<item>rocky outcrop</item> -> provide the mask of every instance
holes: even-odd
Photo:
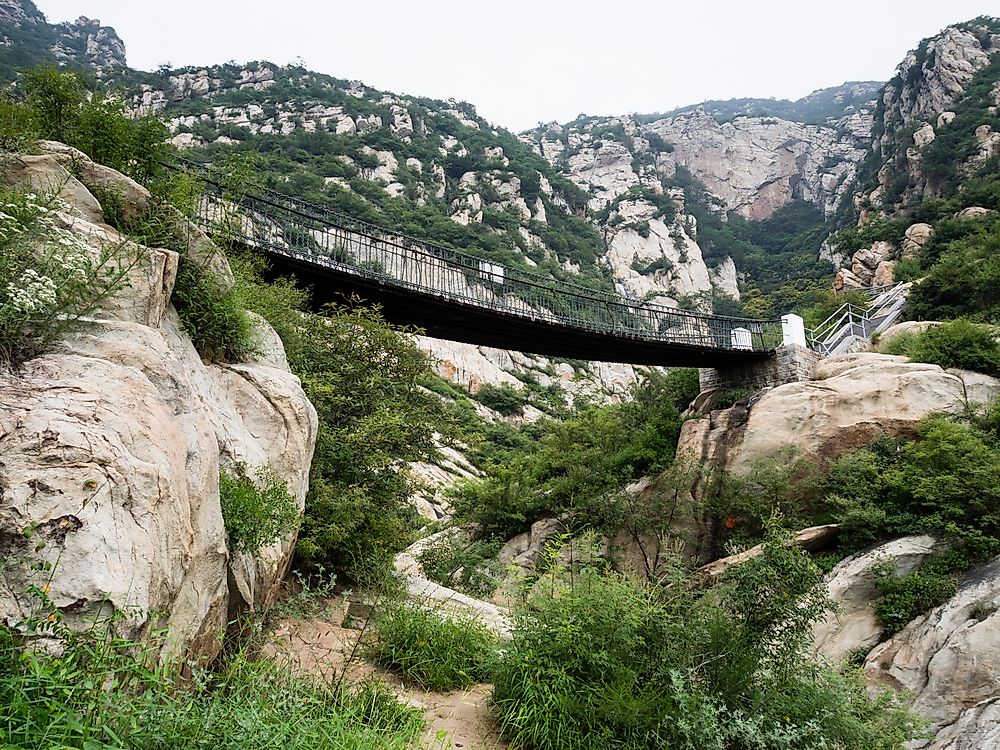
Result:
[[[1000,49],[1000,27],[995,20],[985,16],[969,22],[948,27],[936,36],[925,40],[906,57],[882,92],[876,126],[873,158],[854,201],[860,224],[868,220],[874,211],[883,211],[891,216],[901,206],[915,205],[924,196],[947,197],[955,187],[953,179],[943,179],[938,170],[925,170],[924,155],[951,126],[959,111],[968,114],[982,104],[968,99],[970,85],[979,73],[988,67]],[[964,163],[950,166],[961,177],[1000,153],[1000,136],[993,132],[988,108],[983,108],[983,122],[974,129],[979,152],[961,154]],[[904,257],[912,257],[914,248],[903,243]]]
[[[618,216],[629,216],[629,223],[606,229],[606,250],[604,258],[611,270],[618,290],[626,298],[675,307],[680,299],[692,299],[710,293],[714,286],[712,273],[704,261],[701,249],[694,238],[694,219],[684,214],[678,214],[672,221],[657,216],[655,207],[644,201],[622,204],[618,210]],[[715,276],[728,295],[739,298],[738,288],[733,289],[722,272]]]
[[[784,446],[793,446],[807,456],[819,459],[832,459],[848,450],[865,445],[882,433],[911,435],[919,422],[931,413],[961,413],[967,406],[966,387],[962,376],[946,372],[936,365],[912,363],[905,358],[871,353],[840,355],[823,361],[817,367],[812,381],[784,385],[764,393],[748,412],[736,450],[730,452],[730,467],[746,467],[753,458],[776,455]],[[1000,398],[1000,380],[991,379],[984,393]]]
[[[869,679],[909,693],[913,708],[930,723],[935,739],[918,745],[940,750],[947,748],[982,748],[994,746],[997,735],[997,685],[1000,680],[1000,559],[967,575],[960,584],[957,594],[946,603],[910,623],[904,630],[871,651],[864,664]]]
[[[593,362],[571,364],[550,359],[542,356],[417,336],[417,345],[431,360],[433,366],[440,376],[460,387],[474,393],[485,384],[522,387],[524,378],[534,379],[543,387],[558,386],[563,389],[569,402],[581,396],[604,402],[615,403],[621,401],[640,380],[642,369],[625,364]]]
[[[915,710],[932,724],[933,740],[915,745],[936,750],[993,747],[997,736],[998,701],[996,694],[1000,666],[1000,560],[967,575],[954,599],[917,620],[888,640],[873,611],[879,596],[873,569],[881,560],[892,564],[900,575],[915,569],[942,546],[938,540],[928,536],[897,539],[843,560],[826,578],[826,586],[838,607],[814,627],[813,636],[817,652],[835,664],[861,661],[871,681],[905,691]],[[817,365],[812,379],[772,389],[731,407],[685,421],[677,453],[715,471],[747,472],[760,458],[785,456],[789,449],[821,462],[831,461],[883,434],[913,436],[920,421],[933,413],[963,413],[970,402],[990,401],[1000,397],[1000,380],[975,373],[951,371],[886,355],[861,353],[828,358]],[[751,553],[716,561],[705,569],[710,576]],[[696,476],[691,489],[695,507],[703,492],[703,482]],[[710,408],[710,399],[704,393],[694,407]]]
[[[893,272],[898,256],[898,249],[894,244],[884,241],[876,241],[868,248],[863,248],[855,252],[852,258],[849,273],[845,268],[840,275],[843,288],[864,288],[890,285],[893,280]]]
[[[100,72],[116,67],[123,67],[127,66],[125,44],[113,28],[101,25],[100,21],[82,16],[72,23],[64,23],[56,26],[60,39],[50,50],[58,60],[88,65]]]
[[[876,585],[875,568],[881,564],[891,565],[897,575],[905,575],[916,569],[934,552],[942,547],[941,541],[929,536],[911,536],[891,541],[842,560],[826,577],[826,585],[831,598],[838,606],[813,628],[813,640],[816,651],[831,663],[837,664],[867,653],[883,639],[885,631],[875,616],[874,605],[880,595]]]
[[[216,636],[238,610],[262,606],[270,598],[289,561],[292,539],[288,537],[255,555],[229,553],[219,500],[219,469],[239,462],[272,468],[302,505],[317,428],[315,412],[284,360],[280,339],[259,319],[260,355],[250,361],[225,365],[202,362],[169,301],[179,260],[175,252],[129,244],[102,220],[99,205],[87,189],[59,164],[65,153],[29,159],[30,173],[19,178],[60,183],[71,209],[58,217],[67,230],[95,245],[127,247],[137,260],[124,287],[77,333],[60,342],[56,350],[29,361],[20,371],[0,374],[0,547],[11,564],[1,569],[0,616],[15,624],[37,604],[24,594],[30,585],[46,583],[48,595],[71,624],[84,625],[96,615],[120,614],[125,635],[135,637],[152,625],[169,628],[168,653],[211,657],[220,647]],[[149,198],[148,193],[125,177],[76,157],[79,175],[99,174],[117,186],[122,194]],[[201,232],[193,231],[188,253],[200,257],[210,249]],[[42,581],[33,566],[47,562],[53,567]],[[18,178],[17,162],[7,176]]]
[[[820,461],[835,459],[846,451],[863,446],[882,434],[913,435],[920,421],[932,413],[961,413],[967,408],[971,392],[978,402],[1000,398],[1000,380],[978,374],[944,370],[938,366],[909,362],[905,357],[868,353],[853,353],[822,360],[816,367],[811,380],[786,384],[763,392],[750,405],[742,404],[684,422],[677,452],[691,455],[695,461],[734,471],[744,471],[757,459],[780,456],[790,446],[803,456]]]
[[[884,122],[888,132],[899,123],[906,125],[915,121],[934,122],[964,95],[967,86],[975,74],[990,63],[990,55],[1000,49],[1000,35],[990,33],[988,29],[980,27],[980,33],[975,33],[975,29],[954,26],[945,29],[941,34],[925,42],[917,49],[909,53],[896,72],[901,85],[898,90],[888,86],[884,96]]]
[[[820,656],[837,665],[850,661],[862,662],[869,681],[899,691],[922,718],[930,722],[931,738],[909,745],[934,750],[973,750],[994,746],[1000,735],[1000,700],[996,696],[996,686],[1000,671],[1000,613],[1000,559],[965,576],[951,600],[917,619],[888,640],[875,615],[874,605],[881,596],[875,583],[875,566],[888,565],[900,576],[912,572],[945,544],[931,536],[911,536],[887,542],[841,561],[826,577],[826,586],[837,607],[813,628],[814,647]]]

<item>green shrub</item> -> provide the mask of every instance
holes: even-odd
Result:
[[[430,374],[430,365],[412,341],[391,328],[376,310],[328,308],[326,316],[308,315],[301,317],[300,345],[290,348],[290,364],[318,412],[320,428],[312,464],[305,516],[296,550],[298,563],[310,570],[322,565],[326,570],[351,578],[360,569],[378,565],[390,570],[393,556],[413,541],[417,517],[408,500],[416,488],[406,466],[407,462],[425,460],[436,454],[435,433],[446,439],[453,431],[444,402],[419,386]]]
[[[79,325],[84,317],[95,312],[102,304],[127,284],[127,274],[140,260],[135,251],[124,244],[94,248],[79,235],[60,228],[54,212],[68,207],[54,195],[40,195],[20,190],[0,189],[0,367],[15,366],[45,351],[52,343],[71,329]]]
[[[0,152],[21,153],[32,153],[36,150],[39,137],[39,132],[36,126],[35,113],[29,108],[21,104],[0,99]]]
[[[957,584],[953,577],[930,569],[919,569],[904,576],[896,576],[894,568],[882,568],[876,570],[876,582],[881,593],[880,599],[876,602],[874,610],[878,620],[890,635],[901,630],[916,617],[943,603],[953,596],[957,590]]]
[[[485,406],[494,410],[504,416],[512,416],[522,413],[524,407],[527,403],[528,398],[524,390],[508,384],[503,384],[496,386],[489,384],[483,384],[475,394],[474,398]]]
[[[598,747],[633,750],[659,748],[772,749],[834,747],[897,749],[914,733],[913,719],[886,694],[870,700],[860,679],[842,676],[812,661],[808,647],[812,624],[828,607],[819,573],[803,552],[786,548],[777,537],[766,546],[764,556],[736,568],[721,585],[703,594],[686,586],[676,571],[668,588],[639,583],[625,576],[584,569],[570,576],[554,571],[517,612],[513,638],[502,659],[495,682],[494,701],[503,733],[513,749],[558,750]]]
[[[746,399],[751,395],[751,391],[747,389],[727,389],[716,394],[713,400],[713,407],[719,409],[728,409],[737,403]]]
[[[168,131],[164,124],[153,116],[133,117],[126,112],[123,103],[98,91],[89,92],[78,73],[59,69],[51,65],[43,65],[23,72],[20,83],[25,95],[25,104],[32,114],[34,130],[40,137],[64,142],[81,150],[97,162],[121,171],[139,181],[146,181],[160,172],[160,163],[168,153],[165,141]]]
[[[52,748],[140,748],[144,750],[168,750],[179,747],[232,750],[254,747],[292,747],[308,750],[408,750],[424,723],[419,710],[401,705],[385,686],[367,682],[355,690],[297,675],[285,666],[256,660],[244,652],[228,655],[211,671],[195,665],[188,674],[173,662],[156,668],[159,640],[136,644],[113,636],[111,626],[80,635],[61,627],[57,624],[28,622],[30,635],[57,635],[63,646],[57,654],[20,648],[19,638],[0,626],[0,741],[5,747],[41,750]]]
[[[257,482],[247,474],[247,467],[243,464],[237,464],[235,473],[220,472],[220,496],[223,518],[232,550],[254,553],[290,534],[297,526],[300,514],[296,499],[290,494],[284,481],[267,466],[258,467],[254,473]]]
[[[880,347],[881,352],[891,354],[902,354],[914,361],[938,365],[944,368],[955,368],[975,371],[994,376],[1000,376],[1000,344],[997,340],[997,332],[988,327],[974,324],[966,320],[959,319],[930,327],[919,334],[899,335]]]
[[[405,677],[428,689],[446,691],[490,680],[494,671],[497,649],[497,639],[478,621],[471,619],[452,619],[442,614],[405,604],[395,604],[378,614],[375,622],[377,639],[372,648],[373,657],[381,664],[397,671]]]
[[[181,255],[171,301],[176,308],[185,332],[189,335],[200,355],[210,361],[243,362],[257,351],[254,325],[247,313],[237,287],[223,279],[214,269]]]
[[[510,446],[497,452],[498,461],[486,465],[484,477],[459,484],[453,495],[453,505],[462,519],[479,527],[484,537],[508,537],[523,530],[540,517],[570,513],[576,526],[611,529],[620,521],[624,509],[621,488],[632,479],[663,470],[672,462],[681,426],[679,411],[697,394],[696,371],[676,369],[664,376],[651,371],[633,391],[631,399],[619,405],[596,406],[583,402],[563,419],[545,419],[518,432],[490,433]]]
[[[926,272],[923,279],[912,289],[907,308],[907,314],[918,320],[945,320],[964,316],[983,322],[1000,323],[1000,230],[1000,218],[987,222],[956,221],[963,236],[946,243],[939,226],[934,241],[935,246],[945,245],[939,259],[933,257],[921,258]]]

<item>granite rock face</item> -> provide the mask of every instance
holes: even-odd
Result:
[[[6,177],[30,185],[59,180],[69,209],[59,216],[64,228],[97,245],[125,243],[137,259],[126,284],[79,331],[60,341],[56,349],[0,376],[0,545],[11,564],[1,569],[0,616],[12,625],[30,613],[36,603],[22,593],[37,581],[36,562],[53,565],[47,593],[69,622],[83,626],[96,614],[122,613],[124,635],[138,636],[149,626],[168,626],[171,636],[168,653],[211,658],[221,645],[216,636],[238,610],[265,605],[288,566],[294,537],[287,537],[254,555],[229,553],[219,498],[219,470],[241,464],[271,467],[302,506],[317,429],[316,413],[287,365],[277,335],[259,319],[260,354],[251,361],[226,365],[202,362],[170,302],[178,261],[177,252],[129,244],[104,222],[99,205],[82,182],[67,174],[60,163],[67,153],[27,158],[28,171],[14,163]],[[78,175],[99,175],[118,186],[120,194],[148,198],[141,187],[111,170],[78,161]],[[209,251],[207,238],[193,231],[187,252],[198,258]]]

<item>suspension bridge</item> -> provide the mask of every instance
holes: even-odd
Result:
[[[385,318],[395,324],[419,327],[430,337],[557,357],[633,364],[711,368],[750,363],[770,357],[782,342],[782,321],[719,316],[642,302],[483,259],[474,255],[398,233],[270,191],[241,192],[215,180],[208,173],[192,171],[205,185],[193,218],[205,231],[264,255],[276,275],[291,275],[310,290],[316,307],[355,296],[380,305]]]

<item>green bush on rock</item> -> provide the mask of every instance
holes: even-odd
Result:
[[[904,355],[914,361],[938,365],[944,368],[955,368],[975,371],[994,376],[1000,376],[1000,343],[997,339],[998,332],[987,326],[977,325],[963,319],[959,319],[938,325],[934,325],[919,334],[906,333],[898,335],[879,348],[882,353]]]
[[[296,499],[288,492],[287,484],[271,469],[265,466],[257,468],[254,472],[255,481],[249,474],[245,464],[238,464],[233,473],[223,470],[220,474],[220,496],[223,518],[232,549],[237,551],[254,553],[284,537],[296,529],[300,515]]]
[[[127,284],[127,275],[139,259],[136,250],[123,243],[93,248],[82,236],[60,228],[55,212],[67,210],[66,204],[54,194],[44,195],[17,189],[0,189],[0,367],[15,366],[43,352],[55,341]]]

